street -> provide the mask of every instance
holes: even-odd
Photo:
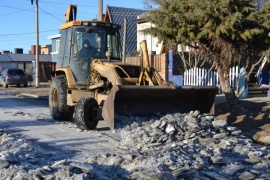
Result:
[[[57,121],[51,119],[48,104],[48,99],[27,97],[17,93],[11,93],[11,89],[5,91],[0,89],[0,179],[69,179],[73,180],[82,179],[170,179],[174,180],[187,177],[191,179],[254,179],[259,178],[270,179],[269,160],[270,148],[256,143],[245,137],[239,129],[228,125],[226,121],[207,114],[200,114],[198,110],[187,113],[174,113],[163,115],[157,115],[149,117],[118,116],[117,120],[120,126],[111,132],[103,121],[99,122],[97,129],[92,131],[80,131],[73,122]]]
[[[0,91],[0,120],[1,128],[5,128],[14,135],[22,136],[33,141],[33,142],[38,143],[44,148],[51,150],[61,151],[58,158],[72,158],[79,159],[90,153],[93,154],[103,152],[114,152],[114,145],[112,144],[97,131],[92,131],[82,132],[71,122],[62,122],[51,120],[47,101],[43,101],[35,98],[19,97],[5,94],[5,93]],[[109,133],[108,129],[104,128],[105,132]]]

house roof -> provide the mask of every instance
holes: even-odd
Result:
[[[61,37],[61,34],[57,34],[55,35],[49,36],[46,38],[51,39],[57,39]]]
[[[0,62],[31,62],[36,60],[36,55],[30,54],[2,54],[4,55],[0,55]],[[50,55],[45,54],[43,55],[39,55],[39,62],[52,62],[52,56]]]
[[[10,61],[8,57],[3,55],[0,55],[0,62],[9,62]]]
[[[146,18],[148,17],[149,13],[150,12],[145,12],[137,16],[137,18],[135,22],[137,23],[146,22],[147,22]]]
[[[123,30],[124,24],[124,17],[126,17],[127,21],[127,29],[126,34],[127,32],[126,41],[126,54],[129,55],[133,56],[134,55],[134,51],[137,50],[137,25],[135,22],[135,21],[137,18],[137,16],[147,11],[143,10],[130,8],[116,7],[111,6],[107,6],[105,17],[104,16],[105,21],[118,24],[122,26],[122,28],[120,31],[121,39],[121,43],[123,43],[123,38],[124,28]]]

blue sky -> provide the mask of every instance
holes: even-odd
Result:
[[[0,38],[0,51],[7,50],[14,52],[14,48],[23,48],[23,52],[28,55],[31,45],[36,45],[36,30],[35,9],[35,5],[31,5],[31,0],[0,0],[0,15],[1,19]],[[71,4],[78,4],[77,15],[77,19],[90,20],[98,17],[98,0],[38,0],[39,8],[39,45],[46,45],[51,44],[51,40],[46,37],[48,37],[59,33],[59,29],[60,25],[64,23],[65,19],[65,14],[67,7]],[[140,9],[145,9],[145,7],[142,0],[103,0],[103,13],[105,13],[106,7],[107,5],[121,7]]]

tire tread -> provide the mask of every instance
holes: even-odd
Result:
[[[66,77],[63,75],[59,75],[55,77],[54,78],[50,86],[49,99],[49,105],[52,118],[56,120],[65,120],[69,121],[72,119],[74,111],[74,107],[72,106],[68,106],[67,103],[67,87],[68,89]],[[54,90],[56,90],[58,95],[58,107],[56,108],[55,109],[52,105],[53,99],[53,94]]]

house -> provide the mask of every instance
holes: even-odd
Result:
[[[50,54],[51,53],[52,45],[43,45],[39,46],[39,54]],[[30,48],[29,54],[36,54],[36,45],[31,45],[31,50]]]
[[[23,54],[23,51],[17,48],[15,48],[15,53],[13,53],[7,52],[1,55],[0,56],[0,71],[1,73],[3,69],[8,68],[19,68],[23,70],[27,74],[32,75],[30,76],[35,76],[36,58],[36,46],[32,44],[30,49],[29,54]],[[51,79],[52,74],[55,70],[56,63],[52,62],[52,58],[50,54],[51,50],[51,45],[42,45],[44,46],[39,46],[39,81],[42,82],[46,82]]]
[[[52,49],[52,45],[41,45],[40,48],[40,54],[50,54]]]
[[[145,12],[137,16],[137,18],[134,22],[136,23],[137,27],[137,49],[139,52],[140,48],[140,43],[142,40],[146,40],[149,53],[153,55],[153,54],[158,55],[164,53],[169,53],[169,47],[164,46],[163,42],[158,42],[158,38],[153,36],[150,34],[146,34],[142,32],[143,30],[148,28],[155,27],[155,25],[147,21],[146,18],[147,17],[149,13],[147,12]],[[190,46],[184,46],[179,44],[177,47],[177,48],[178,51],[189,52],[194,50],[189,47]]]
[[[137,47],[137,26],[135,22],[135,19],[136,21],[138,15],[142,13],[146,11],[142,10],[130,8],[116,7],[111,6],[107,6],[105,15],[103,16],[104,20],[104,21],[113,23],[121,25],[122,29],[120,31],[121,40],[121,44],[123,44],[124,24],[124,17],[126,17],[127,21],[127,29],[126,48],[126,56],[132,56],[136,55]],[[58,35],[53,35],[46,38],[53,40],[52,41],[52,50],[51,54],[52,56],[52,62],[57,62],[57,58],[59,47],[61,34],[56,34]]]
[[[52,40],[52,47],[51,51],[52,50],[50,54],[52,55],[52,62],[57,62],[57,58],[60,44],[60,40],[61,34],[57,34],[57,35],[50,36],[47,38]]]
[[[142,10],[130,8],[107,6],[106,8],[106,12],[104,17],[104,21],[113,23],[121,25],[122,29],[120,31],[121,40],[121,44],[123,44],[124,26],[124,18],[126,17],[127,22],[127,26],[126,35],[127,33],[126,40],[126,56],[133,56],[137,54],[137,26],[135,22],[137,18],[137,16],[147,11],[143,10]]]
[[[153,35],[143,33],[142,30],[149,28],[156,26],[155,25],[147,21],[146,18],[148,14],[148,12],[145,12],[145,13],[138,15],[136,20],[134,22],[136,23],[137,29],[137,50],[139,53],[140,49],[140,43],[142,40],[146,40],[147,45],[149,54],[154,55],[158,55],[163,53],[167,53],[168,51],[163,45],[163,43],[158,43],[158,38],[156,37],[151,36]]]
[[[10,53],[6,54],[1,54],[0,57],[0,72],[1,72],[6,68],[18,68],[23,69],[25,73],[32,75],[34,75],[35,64],[36,59],[36,55],[32,54],[17,54]],[[56,63],[52,62],[52,58],[51,55],[47,54],[43,54],[45,55],[39,55],[39,72],[40,82],[46,82],[51,79],[51,74],[55,69],[55,64]]]

